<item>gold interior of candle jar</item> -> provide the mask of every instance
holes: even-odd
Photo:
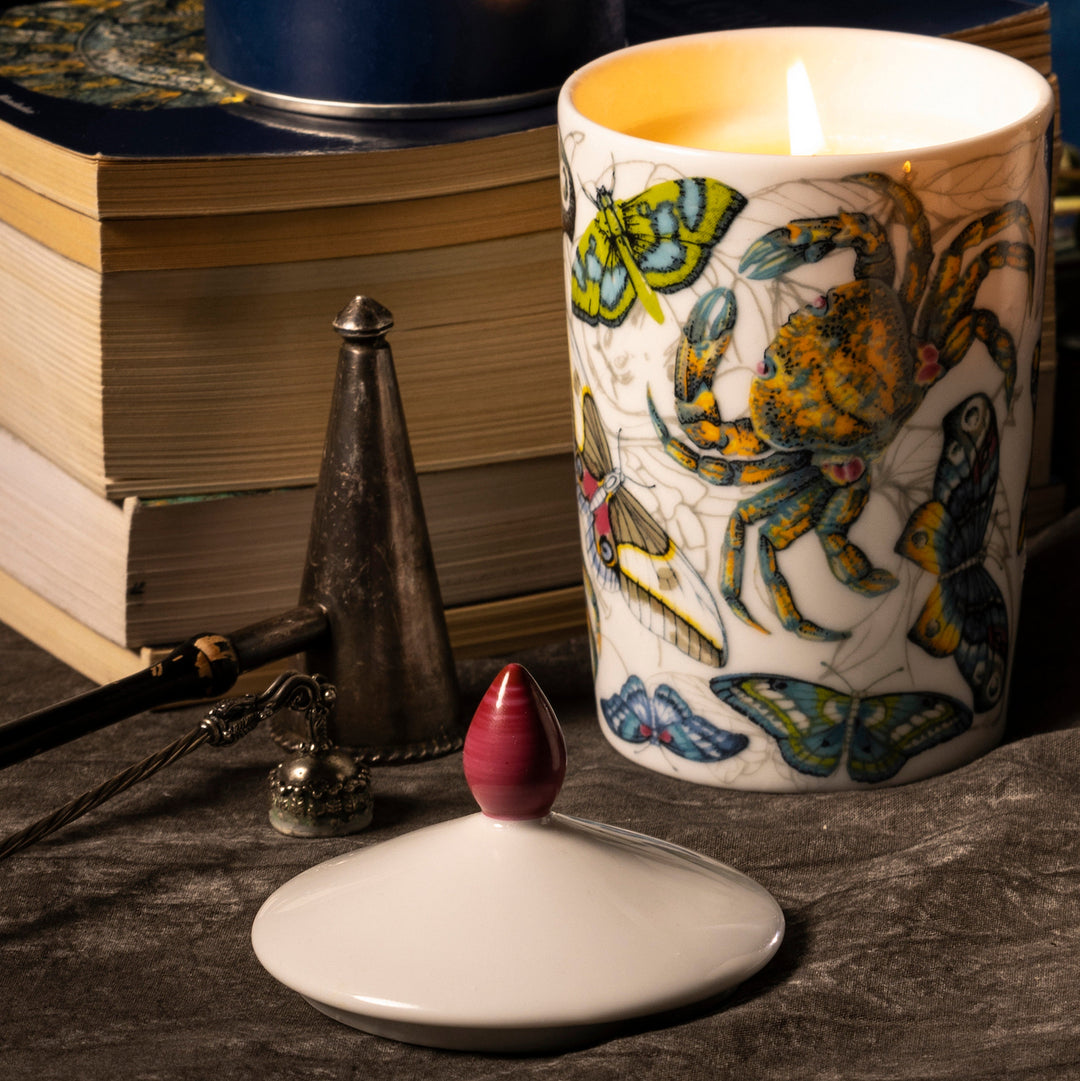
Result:
[[[1045,79],[1025,64],[987,49],[931,37],[860,30],[817,28],[785,28],[705,34],[653,43],[613,53],[583,68],[569,83],[569,99],[581,114],[606,128],[653,141],[713,150],[750,149],[765,153],[787,153],[787,71],[799,59],[806,65],[826,139],[840,140],[843,152],[911,149],[977,137],[1014,125],[1043,108],[1050,92]]]

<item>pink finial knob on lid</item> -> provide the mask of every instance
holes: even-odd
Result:
[[[563,783],[566,767],[566,750],[560,725],[550,704],[531,674],[518,663],[506,665],[492,683],[478,706],[466,736],[463,754],[463,768],[469,788],[484,814],[492,818],[508,820],[538,819],[548,814]]]

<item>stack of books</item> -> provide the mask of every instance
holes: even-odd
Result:
[[[394,312],[391,343],[453,645],[460,653],[498,653],[583,629],[584,611],[572,466],[573,426],[566,351],[558,151],[553,109],[455,121],[341,122],[261,111],[223,95],[213,104],[142,109],[85,100],[78,83],[105,85],[98,71],[80,71],[69,50],[40,45],[55,18],[45,20],[29,51],[0,69],[0,618],[96,681],[117,679],[193,633],[227,632],[291,606],[297,597],[339,343],[331,320],[355,294],[366,293]],[[1008,51],[1050,75],[1049,13],[1046,6],[1012,4],[1010,11],[955,35]],[[1029,512],[1033,529],[1054,517],[1061,503],[1049,464],[1055,359],[1049,311]],[[108,16],[114,0],[69,5],[83,21]],[[29,32],[23,4],[18,28],[0,11],[0,43]]]
[[[36,56],[65,67],[64,97],[14,63],[0,87],[0,617],[95,680],[116,679],[191,634],[229,631],[296,604],[340,340],[331,327],[335,315],[355,294],[365,293],[393,311],[392,347],[452,639],[461,652],[495,652],[577,630],[584,621],[572,462],[572,416],[566,353],[557,139],[552,107],[502,117],[376,124],[324,122],[231,103],[137,110],[72,99],[72,66],[36,49]],[[101,75],[87,66],[87,87]]]

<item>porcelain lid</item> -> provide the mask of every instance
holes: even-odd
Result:
[[[288,882],[265,901],[251,932],[257,957],[270,973],[328,1015],[367,1031],[434,1046],[491,1050],[547,1049],[581,1041],[610,1025],[712,997],[733,987],[763,966],[780,946],[784,923],[780,908],[762,886],[714,860],[650,837],[550,812],[566,766],[563,739],[550,705],[524,668],[507,666],[482,701],[465,742],[465,773],[483,812],[414,832],[318,865]]]

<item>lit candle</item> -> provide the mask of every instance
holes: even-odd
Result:
[[[786,99],[771,109],[744,106],[737,112],[725,109],[705,108],[649,119],[628,127],[627,133],[644,139],[705,150],[776,155],[808,156],[891,152],[934,143],[948,143],[969,133],[971,120],[943,115],[930,117],[920,115],[882,116],[869,125],[854,125],[841,119],[825,129],[814,88],[804,62],[799,58],[786,69]]]
[[[787,74],[788,112],[788,132],[790,153],[794,155],[810,155],[830,151],[829,145],[825,139],[808,74],[802,59],[789,66]]]
[[[688,47],[679,39],[648,44],[634,61],[614,60],[590,67],[587,77],[574,81],[575,104],[581,111],[607,127],[630,136],[684,148],[773,155],[823,156],[897,152],[951,143],[994,128],[998,115],[1031,106],[1008,100],[1007,84],[987,79],[988,64],[977,49],[973,58],[940,57],[941,39],[925,39],[924,45],[910,45],[911,35],[897,35],[884,47],[867,32],[809,28],[803,31],[733,32],[700,48]],[[911,79],[912,68],[910,64],[934,79]]]

